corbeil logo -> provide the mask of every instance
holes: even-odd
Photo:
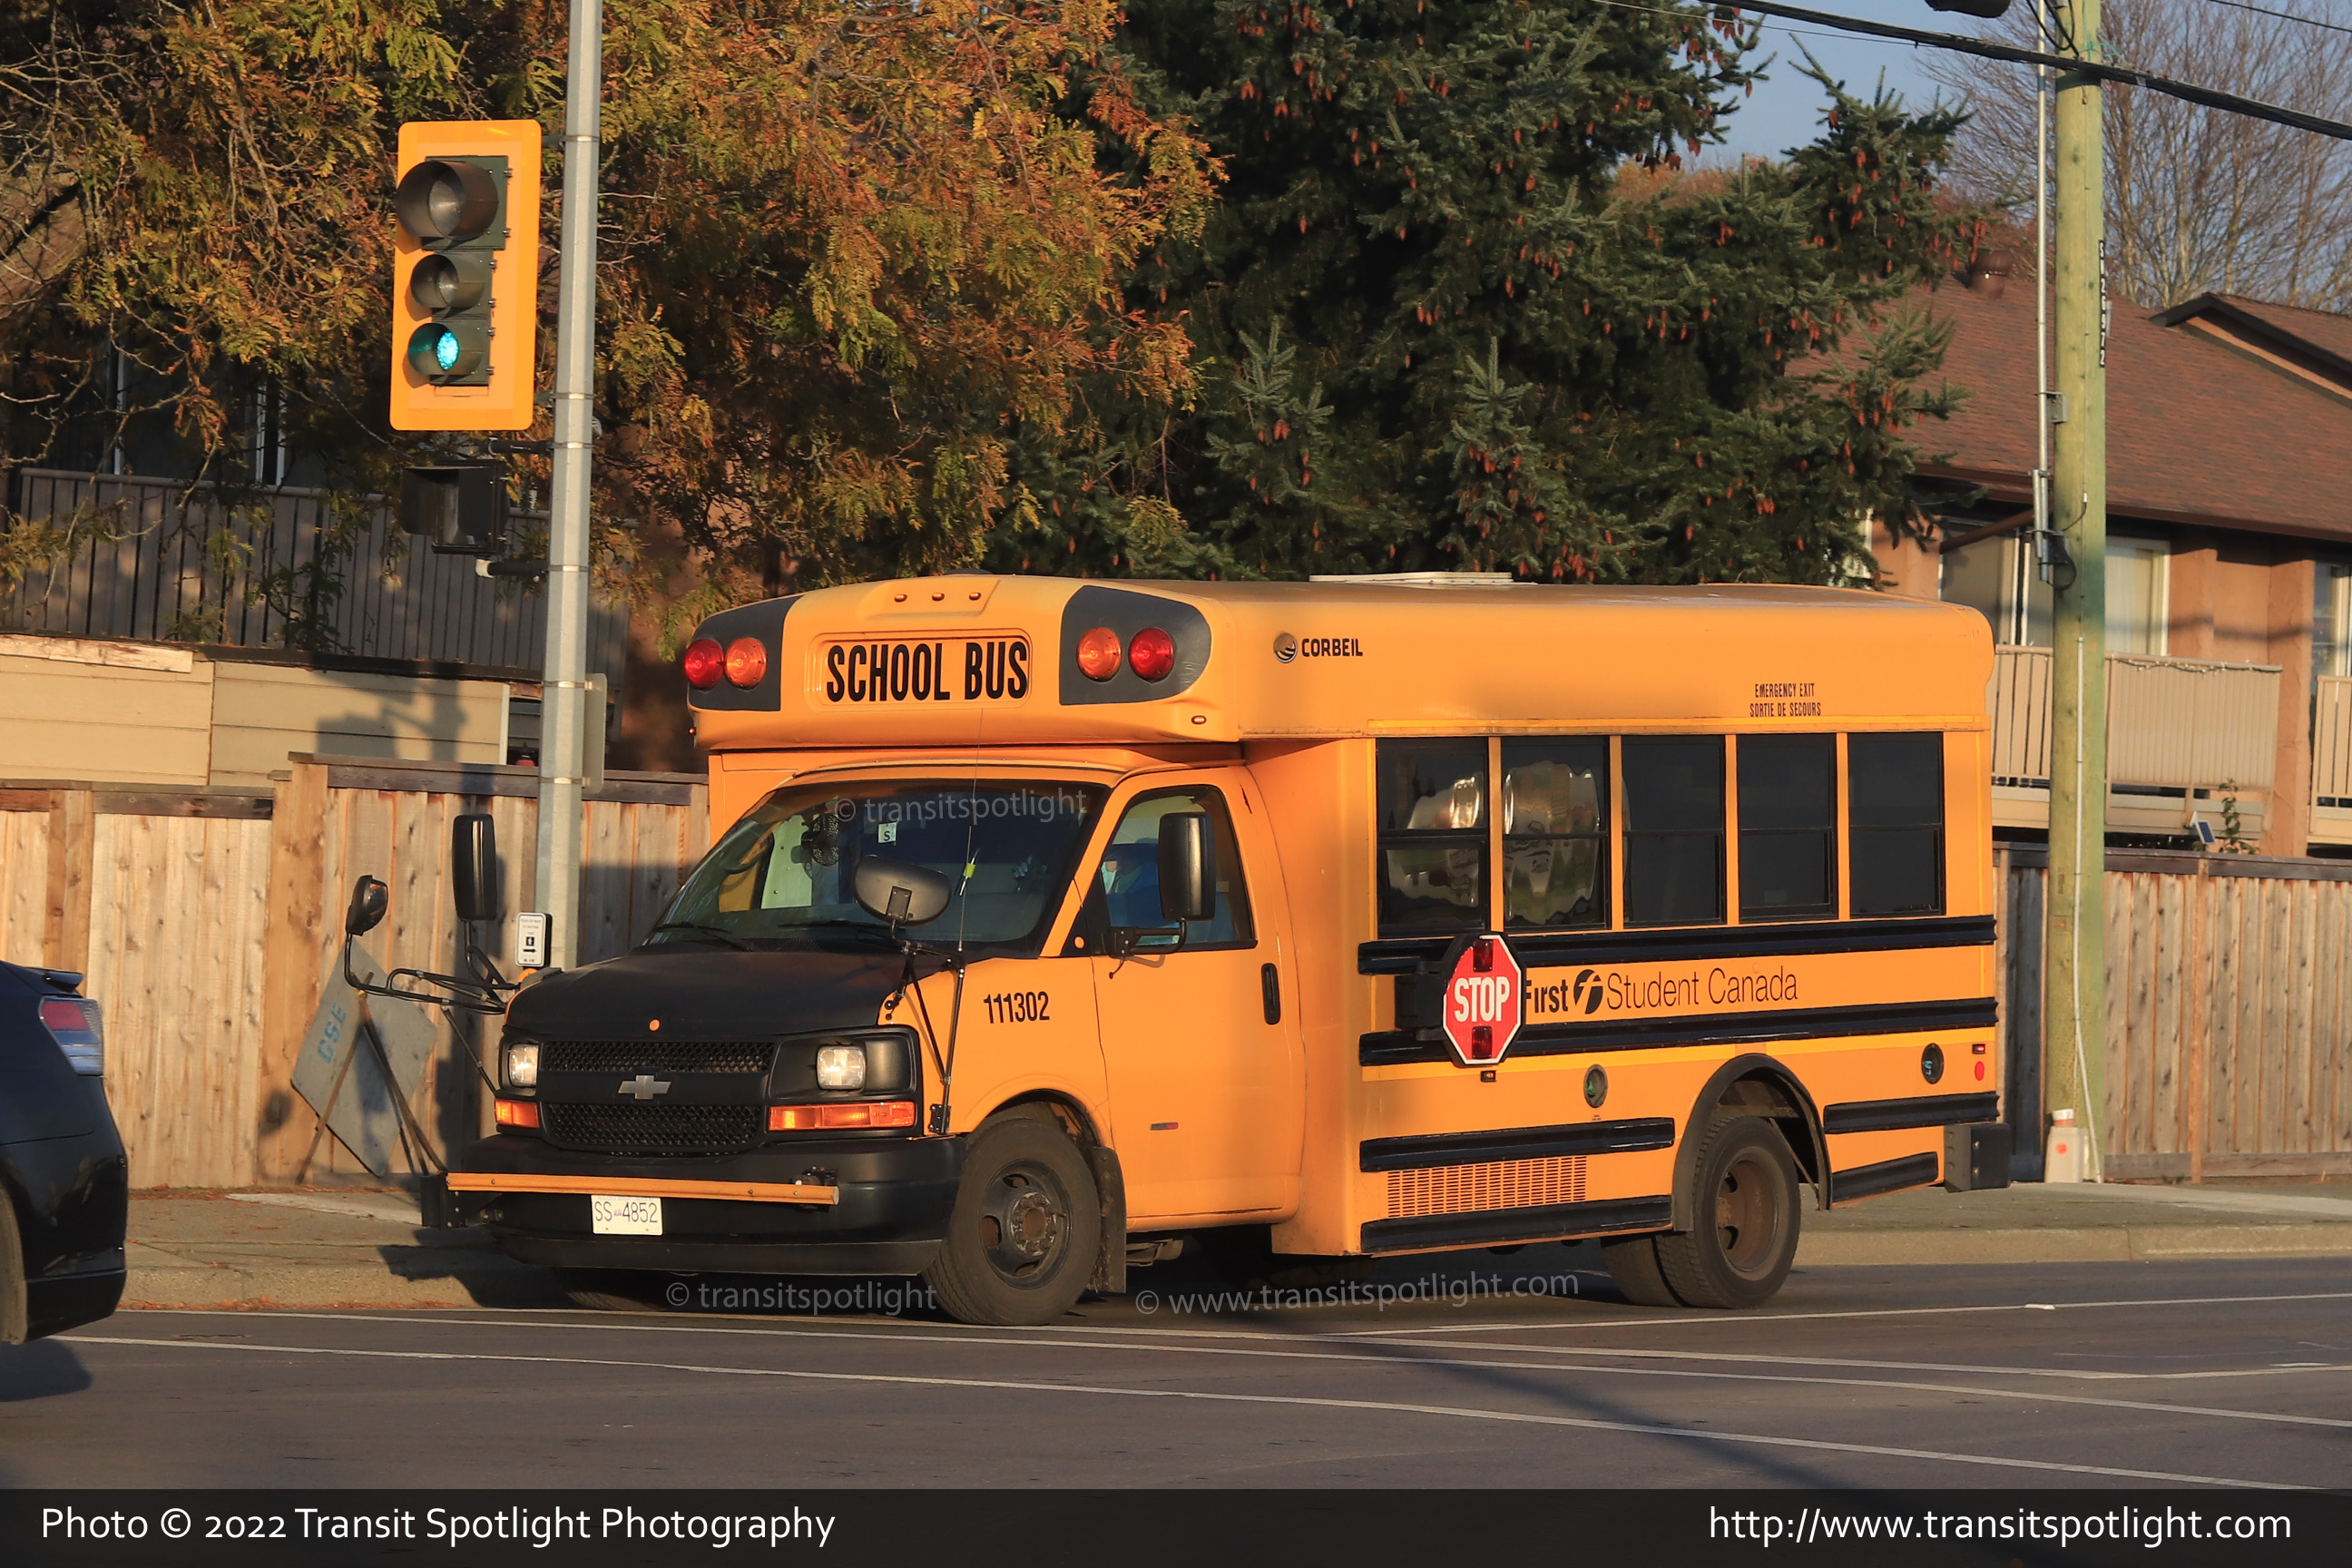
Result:
[[[1273,647],[1274,655],[1278,663],[1288,664],[1294,661],[1298,653],[1298,639],[1292,634],[1285,632],[1276,635]]]
[[[1582,1013],[1589,1016],[1598,1012],[1603,1001],[1604,990],[1599,972],[1587,967],[1577,974],[1572,986],[1572,1004],[1580,1007]]]

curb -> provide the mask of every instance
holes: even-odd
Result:
[[[408,1275],[394,1267],[345,1264],[240,1266],[231,1265],[169,1265],[130,1268],[121,1306],[138,1309],[433,1308],[536,1305],[562,1298],[551,1272],[492,1255],[454,1264],[437,1261],[429,1274]]]
[[[2352,1257],[2352,1222],[2259,1225],[2158,1225],[1990,1229],[1816,1230],[1801,1236],[1797,1266],[2059,1263],[2215,1258]]]

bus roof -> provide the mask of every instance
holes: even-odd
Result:
[[[698,743],[709,750],[1139,743],[1559,731],[1809,730],[1866,727],[1983,729],[1992,648],[1987,621],[1970,608],[1857,591],[1783,586],[1604,587],[1379,578],[1298,583],[1202,583],[954,574],[831,588],[722,612],[697,631],[736,657],[712,687],[691,691]],[[1096,648],[1089,675],[1081,645]]]

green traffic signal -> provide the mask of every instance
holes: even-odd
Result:
[[[407,170],[397,185],[394,205],[399,222],[425,252],[407,279],[410,302],[431,320],[415,329],[405,350],[408,363],[419,377],[438,386],[481,386],[488,383],[497,258],[509,237],[505,208],[509,165],[503,155],[454,155],[423,160]]]

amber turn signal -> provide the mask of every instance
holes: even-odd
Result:
[[[541,1127],[541,1113],[539,1105],[533,1101],[501,1100],[495,1101],[495,1121],[498,1125],[534,1129]]]
[[[744,637],[733,640],[727,647],[725,657],[725,675],[730,683],[739,688],[750,688],[759,684],[767,670],[767,655],[763,645],[755,637]]]
[[[813,1105],[771,1106],[769,1115],[769,1131],[775,1131],[829,1129],[909,1127],[915,1125],[915,1105],[911,1100]]]
[[[1111,628],[1098,626],[1084,633],[1077,643],[1076,658],[1081,671],[1094,681],[1107,681],[1116,675],[1121,664],[1121,640]]]

